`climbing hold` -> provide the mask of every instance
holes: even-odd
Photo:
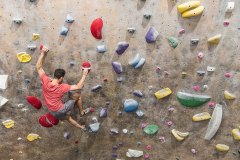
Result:
[[[157,133],[159,129],[159,127],[157,125],[151,124],[149,125],[148,125],[144,128],[144,132],[149,135],[153,135]]]
[[[207,71],[210,72],[214,72],[215,71],[215,67],[213,67],[207,66]]]
[[[69,139],[70,139],[71,135],[71,132],[64,132],[64,136],[63,134],[64,138]]]
[[[31,60],[31,56],[25,52],[21,52],[17,54],[17,57],[20,62],[25,63],[30,61]]]
[[[119,82],[122,82],[123,80],[123,78],[121,77],[117,77],[117,81]]]
[[[8,129],[13,127],[14,125],[14,121],[10,119],[6,120],[1,123],[7,128],[8,128]]]
[[[181,132],[175,129],[172,129],[171,131],[174,137],[179,141],[181,141],[185,139],[185,136],[186,138],[189,134],[189,132]]]
[[[170,46],[174,48],[176,48],[178,45],[178,39],[174,37],[169,37],[168,40]]]
[[[187,72],[182,72],[181,74],[183,79],[184,78],[187,76]]]
[[[204,71],[199,70],[198,72],[197,70],[197,74],[200,76],[204,76],[206,72]]]
[[[42,139],[41,138],[38,134],[33,133],[29,133],[31,134],[28,134],[27,139],[29,141],[33,141],[38,139]]]
[[[0,107],[1,109],[3,105],[4,106],[8,101],[9,100],[1,96],[0,97]]]
[[[108,109],[106,108],[102,108],[100,112],[100,117],[102,118],[107,117],[108,113]]]
[[[117,153],[112,153],[112,158],[117,158],[118,154],[117,156]]]
[[[139,105],[137,101],[133,99],[126,99],[124,103],[124,111],[127,112],[133,112],[137,110]]]
[[[151,150],[152,148],[152,146],[151,145],[147,145],[146,148],[147,150]]]
[[[34,44],[31,44],[27,46],[28,49],[33,51],[34,50],[38,47]]]
[[[222,144],[217,144],[216,146],[216,150],[223,152],[225,152],[229,151],[229,146]]]
[[[184,12],[182,15],[183,18],[187,18],[197,16],[201,14],[204,10],[204,6],[200,6],[196,8],[188,11]]]
[[[32,35],[32,40],[34,41],[40,38],[40,34],[34,33]]]
[[[191,2],[187,2],[177,6],[177,8],[180,14],[181,13],[182,13],[186,11],[197,7],[200,6],[200,1],[189,1]]]
[[[136,29],[134,28],[128,28],[127,31],[132,34],[135,33]]]
[[[4,90],[5,89],[8,87],[8,82],[7,84],[8,76],[9,75],[0,75],[0,89]]]
[[[168,108],[168,112],[170,112],[170,113],[174,111],[175,109],[173,107],[169,107],[171,108]]]
[[[29,79],[24,79],[24,82],[26,85],[30,83],[32,81]]]
[[[201,113],[195,114],[192,118],[193,121],[196,122],[210,119],[211,117],[211,115],[207,112],[203,112]]]
[[[15,18],[14,17],[13,22],[17,24],[21,24],[23,20],[20,18]]]
[[[143,17],[144,15],[144,18],[149,19],[150,19],[152,15],[148,13],[144,13]]]
[[[132,158],[130,157],[135,157],[135,158],[143,156],[143,151],[136,150],[130,149],[128,149],[127,153],[126,151],[126,156]]]
[[[182,92],[177,92],[177,98],[179,102],[183,105],[187,107],[191,107],[192,108],[197,107],[209,101],[210,101],[211,97],[206,95],[199,95],[193,94]]]
[[[167,126],[170,127],[174,124],[173,123],[172,121],[167,121]]]
[[[159,35],[158,31],[153,27],[150,27],[146,35],[145,36],[146,41],[147,43],[151,43],[155,42],[157,38]]]
[[[87,69],[88,69],[88,74],[90,72],[91,68],[91,64],[90,63],[86,61],[87,62],[83,62],[81,66],[82,66],[82,70]]]
[[[137,109],[136,114],[138,117],[142,117],[144,114],[145,113],[141,110],[138,110]]]
[[[93,92],[99,91],[102,87],[103,86],[99,84],[95,86],[90,90]]]
[[[232,132],[233,138],[236,140],[240,140],[240,131],[238,127],[237,129],[233,129]]]
[[[47,119],[47,122],[48,120],[51,124],[56,125],[59,123],[59,120],[51,114],[49,113],[48,113],[45,115]]]
[[[197,153],[196,149],[192,148],[194,149],[191,149],[192,154],[196,154]]]
[[[135,67],[139,62],[141,58],[139,53],[137,53],[134,58],[129,61],[128,64],[132,66],[133,67]]]
[[[233,75],[230,73],[226,73],[223,75],[227,78],[229,78]]]
[[[221,34],[218,34],[208,39],[208,42],[214,44],[218,44],[219,43],[221,38]]]
[[[105,45],[101,45],[97,46],[97,49],[96,49],[98,53],[103,53],[107,51],[105,50],[107,50]]]
[[[95,122],[95,123],[89,125],[90,131],[93,132],[97,132],[98,131],[100,127],[100,123],[99,122]]]
[[[111,128],[110,131],[111,134],[115,135],[119,134],[119,132],[117,128]]]
[[[143,58],[142,57],[138,63],[134,68],[137,69],[143,66],[145,62],[145,59]]]
[[[42,103],[41,103],[40,99],[37,98],[33,96],[27,96],[27,98],[26,98],[28,102],[29,103],[36,109],[40,109],[42,107]]]
[[[200,39],[191,39],[190,41],[192,45],[194,45],[198,44],[199,40]]]
[[[233,100],[237,97],[236,96],[228,91],[224,91],[224,95],[225,99],[229,100]]]
[[[195,91],[199,91],[200,89],[201,88],[197,85],[193,86],[193,88]]]
[[[226,12],[232,12],[234,10],[235,2],[229,2],[227,3]]]
[[[165,137],[161,136],[160,135],[159,139],[161,143],[165,143]]]
[[[53,126],[53,124],[52,124],[48,121],[46,116],[44,115],[43,115],[39,117],[39,121],[38,119],[40,125],[44,127],[49,128]]]
[[[223,112],[222,109],[222,105],[218,104],[216,104],[211,118],[209,122],[208,126],[204,139],[209,140],[215,135],[220,126],[222,120],[222,116]]]
[[[127,42],[119,42],[117,45],[116,52],[118,55],[122,55],[129,46],[129,43]]]
[[[224,26],[228,26],[230,23],[230,21],[229,20],[225,20],[223,23]]]
[[[200,52],[198,54],[198,58],[201,59],[204,57],[204,53]]]
[[[134,96],[140,97],[140,98],[144,96],[142,92],[138,90],[134,90],[133,93]]]
[[[72,68],[76,63],[74,61],[70,61],[70,63],[69,63]]]
[[[214,108],[215,104],[212,100],[211,102],[208,103],[208,105],[210,108]]]
[[[65,21],[65,22],[69,23],[73,23],[74,21],[73,17],[69,14],[68,13]]]
[[[112,61],[112,66],[114,70],[117,74],[119,74],[123,72],[123,69],[121,63],[119,62],[114,61],[113,63]]]
[[[68,28],[64,26],[61,28],[60,35],[66,36],[68,32]]]
[[[127,134],[128,130],[127,129],[123,129],[122,132],[125,134]]]
[[[162,99],[170,95],[172,92],[170,88],[165,88],[163,89],[162,89],[158,91],[154,94],[157,99]]]
[[[149,124],[147,123],[141,123],[141,127],[142,129],[144,128]]]
[[[147,153],[144,155],[144,159],[150,159],[150,154]]]
[[[101,18],[98,18],[94,20],[91,25],[91,32],[93,36],[97,39],[102,39],[102,32],[103,22]]]
[[[184,34],[185,33],[185,29],[182,28],[179,30],[179,34]]]
[[[204,85],[203,88],[206,90],[209,88],[208,85]]]

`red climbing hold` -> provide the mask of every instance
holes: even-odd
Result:
[[[52,124],[47,121],[47,117],[45,115],[41,115],[43,116],[40,116],[39,121],[40,125],[44,127],[49,128],[53,126],[53,124]]]
[[[91,25],[91,32],[93,36],[97,39],[102,39],[102,32],[103,22],[101,18],[98,18],[94,20]]]
[[[41,44],[40,47],[40,49],[41,51],[44,46]]]
[[[51,114],[49,113],[48,113],[45,115],[48,120],[51,124],[56,125],[59,123],[59,120]]]
[[[83,62],[82,65],[82,71],[84,69],[88,69],[88,74],[90,72],[91,68],[91,64],[88,62]]]
[[[29,104],[30,103],[35,109],[39,109],[43,106],[42,105],[41,101],[37,98],[33,96],[29,96],[26,98]]]

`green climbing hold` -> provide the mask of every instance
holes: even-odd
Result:
[[[149,125],[147,125],[144,129],[144,131],[146,134],[153,135],[158,132],[159,128],[157,125],[151,124]]]
[[[178,39],[174,37],[169,37],[168,40],[170,46],[174,48],[176,48],[178,45]]]
[[[197,107],[209,101],[210,101],[211,97],[206,95],[199,95],[187,93],[182,92],[178,92],[177,94],[177,98],[179,102],[183,105],[187,107],[193,107],[191,108]]]

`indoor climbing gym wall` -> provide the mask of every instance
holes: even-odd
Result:
[[[240,87],[240,57],[239,53],[240,35],[240,0],[234,0],[63,0],[0,0],[0,126],[0,160],[144,160],[237,160],[240,156],[240,117],[239,91]],[[84,108],[89,112],[80,117],[77,107],[70,114],[81,124],[85,124],[86,130],[79,129],[66,121],[60,121],[49,112],[45,105],[42,93],[42,85],[35,66],[43,45],[49,49],[42,68],[51,78],[56,68],[66,69],[64,83],[77,84],[83,74],[82,69],[88,68],[89,72],[81,92]],[[63,97],[63,103],[69,99],[67,95]]]

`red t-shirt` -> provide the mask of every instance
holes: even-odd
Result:
[[[51,79],[44,73],[40,76],[42,83],[42,87],[43,95],[46,107],[50,110],[53,111],[58,111],[62,109],[63,108],[63,104],[62,100],[61,100],[63,96],[66,92],[70,91],[70,85],[66,84],[59,84],[55,85],[51,84]]]

